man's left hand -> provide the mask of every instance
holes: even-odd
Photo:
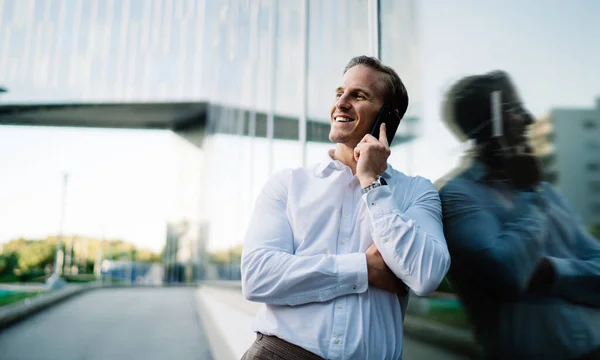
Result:
[[[386,133],[386,125],[381,123],[380,132],[379,140],[369,134],[365,135],[359,143],[354,149],[354,157],[357,162],[356,171],[356,175],[360,183],[363,188],[369,185],[380,175],[387,169],[387,160],[391,153]]]
[[[408,292],[406,286],[402,280],[396,277],[396,276],[389,268],[383,259],[383,258],[375,244],[373,244],[366,250],[366,254],[369,284],[373,286],[396,294],[400,296],[406,296]]]

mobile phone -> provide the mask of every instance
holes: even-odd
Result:
[[[380,127],[382,123],[386,123],[386,133],[389,144],[391,145],[396,132],[401,120],[397,113],[389,106],[384,104],[381,109],[377,116],[376,120],[370,133],[373,136],[377,139],[379,139],[380,131]]]

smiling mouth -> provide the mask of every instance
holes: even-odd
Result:
[[[334,118],[334,121],[338,123],[344,123],[356,121],[354,119],[347,117],[346,117],[339,116]]]

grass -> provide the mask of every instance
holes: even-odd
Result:
[[[427,312],[422,314],[416,315],[422,318],[427,320],[441,323],[447,325],[461,328],[466,329],[470,329],[470,324],[468,320],[467,316],[463,309],[432,308]]]
[[[33,291],[31,292],[16,292],[12,293],[2,296],[0,296],[0,307],[22,301],[28,298],[32,298],[48,292],[49,291]]]
[[[63,278],[66,282],[71,283],[83,283],[92,282],[97,280],[96,276],[93,274],[81,274],[77,275],[64,275]]]

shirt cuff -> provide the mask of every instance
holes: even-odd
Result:
[[[362,195],[363,199],[366,203],[368,211],[372,219],[377,219],[383,216],[391,213],[392,211],[397,209],[390,187],[386,185],[384,185],[373,189]]]
[[[338,265],[338,289],[342,294],[361,293],[367,291],[368,287],[368,275],[366,259],[366,254],[362,253],[352,253],[350,254],[345,254],[337,255]]]

